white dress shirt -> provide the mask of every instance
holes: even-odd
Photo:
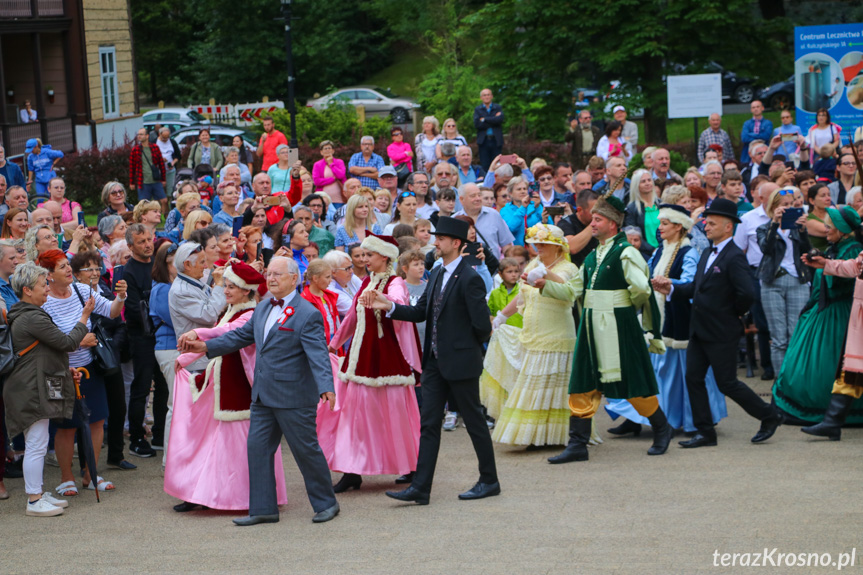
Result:
[[[734,239],[730,237],[715,246],[714,245],[706,249],[709,250],[709,255],[704,268],[702,272],[706,274],[718,256],[727,245]],[[674,286],[672,283],[671,290],[666,297],[666,301],[671,301],[671,296],[674,290]],[[713,251],[714,247],[715,247],[715,251]]]
[[[275,305],[271,305],[272,309],[267,318],[265,325],[264,339],[266,340],[269,336],[271,330],[276,323],[283,315],[286,308],[289,307],[291,302],[297,294],[296,290],[292,290],[288,295],[283,298],[283,303],[281,306]]]
[[[762,225],[769,222],[771,218],[765,213],[763,204],[743,215],[734,235],[734,241],[746,254],[747,259],[750,266],[757,267],[760,263],[763,255],[757,240],[757,229]]]

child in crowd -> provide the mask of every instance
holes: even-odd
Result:
[[[514,299],[516,298],[519,292],[519,279],[521,274],[518,261],[513,258],[505,258],[500,261],[498,273],[501,279],[501,285],[490,292],[488,300],[488,304],[490,315],[492,319]],[[523,319],[520,313],[516,313],[508,318],[506,324],[521,328],[523,327]]]
[[[437,226],[439,218],[443,216],[448,217],[452,216],[455,208],[456,195],[454,190],[451,188],[447,188],[440,191],[436,197],[436,201],[439,211],[431,215],[429,219],[433,225]]]
[[[414,231],[413,227],[407,224],[397,224],[392,231],[392,237],[397,240],[402,237],[414,237]]]
[[[744,196],[745,188],[741,174],[736,170],[731,169],[724,172],[721,179],[722,188],[725,198],[737,203],[738,216],[742,216],[745,213],[754,209],[751,203],[747,202]]]
[[[410,250],[401,254],[398,260],[399,270],[399,275],[405,280],[410,298],[410,305],[415,305],[423,294],[426,288],[427,281],[425,267],[425,256],[418,250]],[[421,348],[424,344],[425,334],[425,322],[416,324]]]
[[[319,258],[319,246],[314,242],[310,242],[308,246],[303,250],[303,254],[309,262]]]
[[[414,237],[420,242],[422,247],[421,249],[424,255],[434,249],[434,239],[431,233],[431,222],[426,219],[419,218],[415,220],[413,227],[414,231]]]
[[[812,170],[816,176],[816,181],[824,181],[833,182],[835,179],[835,174],[837,163],[834,156],[835,148],[832,144],[824,144],[818,151],[819,159],[813,166]]]

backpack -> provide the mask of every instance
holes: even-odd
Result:
[[[8,376],[13,371],[18,359],[28,353],[39,344],[38,340],[17,354],[15,354],[12,343],[11,326],[8,324],[6,311],[2,309],[2,324],[0,324],[0,376]]]

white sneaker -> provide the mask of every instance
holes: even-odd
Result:
[[[33,503],[28,502],[25,515],[29,516],[46,517],[61,515],[65,512],[62,508],[55,506],[45,500],[44,497]]]
[[[68,508],[68,501],[60,499],[54,497],[51,492],[43,492],[42,499],[55,506],[61,508]]]
[[[444,431],[452,431],[456,429],[457,425],[457,421],[458,415],[454,412],[446,412],[445,419],[442,427]]]

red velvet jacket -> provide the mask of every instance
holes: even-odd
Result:
[[[324,326],[326,339],[326,343],[329,344],[339,327],[339,317],[337,308],[338,296],[335,292],[328,290],[323,290],[323,297],[327,303],[326,307],[320,297],[314,296],[309,288],[304,288],[300,295],[312,304],[321,312],[324,319]],[[330,320],[334,328],[330,331]],[[339,349],[339,356],[344,354]],[[326,319],[329,314],[331,320]]]

